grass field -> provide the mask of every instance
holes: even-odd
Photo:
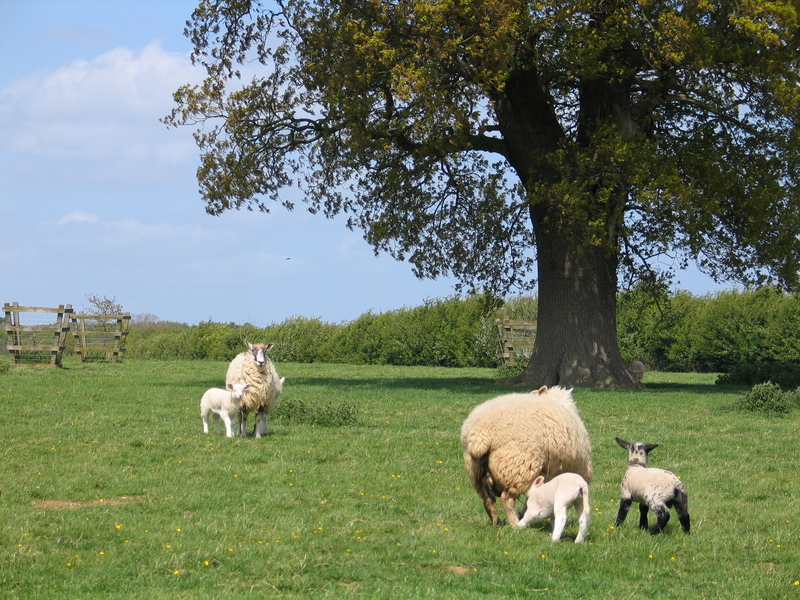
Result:
[[[637,392],[582,389],[573,392],[594,445],[593,520],[587,543],[573,544],[577,524],[571,519],[563,542],[552,545],[546,528],[492,527],[466,477],[459,440],[460,424],[474,405],[507,390],[493,385],[491,370],[278,364],[279,373],[287,377],[283,398],[313,405],[348,403],[357,407],[358,425],[321,426],[274,416],[266,439],[203,436],[198,407],[203,390],[224,383],[225,363],[129,361],[121,365],[66,362],[63,370],[0,370],[2,473],[0,481],[0,597],[17,598],[616,598],[800,598],[799,412],[783,418],[737,413],[729,406],[744,390],[714,387],[712,375],[646,374],[647,390]],[[681,476],[689,489],[693,534],[684,536],[674,515],[664,535],[653,537],[638,529],[635,509],[621,528],[613,528],[626,456],[613,437],[661,444],[651,455],[651,465],[671,469]]]

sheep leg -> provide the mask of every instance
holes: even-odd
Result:
[[[208,434],[209,432],[208,416],[208,412],[206,412],[201,415],[201,417],[203,425],[203,430],[204,434]]]
[[[248,418],[248,413],[245,411],[240,409],[238,415],[239,426],[238,428],[240,436],[245,437],[247,436],[247,430],[246,426]]]
[[[644,529],[648,529],[648,512],[649,508],[647,504],[643,503],[639,504],[640,515],[639,528]]]
[[[627,516],[629,510],[632,504],[632,498],[622,498],[619,509],[616,521],[615,526],[620,526],[625,520]]]
[[[689,533],[689,510],[687,506],[689,500],[684,492],[683,497],[679,497],[675,504],[675,510],[678,514],[678,519],[681,523],[684,533]]]
[[[669,510],[664,506],[659,506],[653,508],[654,513],[656,514],[657,520],[655,524],[651,527],[650,532],[653,536],[661,533],[665,527],[670,518]]]
[[[220,415],[217,413],[213,413],[213,420],[216,433],[219,434],[221,433],[220,426]]]
[[[516,511],[516,502],[517,496],[512,494],[508,490],[504,490],[501,494],[501,501],[508,520],[509,525],[516,527],[518,525],[519,521]]]
[[[225,425],[226,433],[226,437],[230,438],[233,437],[232,424],[230,416],[225,412],[222,416]]]
[[[265,413],[260,413],[256,412],[255,419],[254,434],[256,438],[268,435],[268,421],[269,415]]]
[[[554,543],[560,540],[566,525],[567,518],[567,514],[566,508],[562,511],[557,511],[554,520],[552,538],[551,538]]]
[[[591,515],[590,507],[588,497],[585,496],[578,499],[575,505],[575,507],[579,515],[579,530],[574,543],[582,543],[587,537],[590,525]]]
[[[500,521],[497,509],[496,502],[493,496],[483,496],[483,500],[484,508],[491,521],[492,525],[499,525]]]

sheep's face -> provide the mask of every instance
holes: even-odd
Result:
[[[645,467],[648,461],[648,455],[650,451],[658,446],[658,444],[647,444],[640,442],[630,443],[618,438],[616,438],[617,443],[628,451],[629,454],[628,465],[639,465]]]
[[[255,363],[259,366],[263,366],[268,360],[267,353],[275,344],[253,344],[246,342],[250,353]]]
[[[251,384],[238,383],[234,384],[229,384],[228,387],[232,394],[232,398],[237,400],[241,400],[246,389],[251,386]]]

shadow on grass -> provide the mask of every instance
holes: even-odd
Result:
[[[703,395],[720,394],[728,394],[747,390],[747,388],[740,386],[709,384],[675,383],[645,383],[645,391],[669,393],[681,392],[684,393],[694,393]]]
[[[435,390],[446,390],[479,394],[484,395],[488,393],[496,395],[502,393],[504,389],[523,391],[525,388],[513,388],[506,386],[497,386],[493,378],[430,378],[426,377],[418,378],[373,378],[357,379],[326,377],[295,377],[287,380],[286,386],[290,384],[337,388],[345,387],[356,388],[400,389]]]

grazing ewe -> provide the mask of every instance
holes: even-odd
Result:
[[[688,495],[685,486],[672,472],[657,468],[647,468],[648,453],[659,444],[629,443],[617,437],[616,442],[629,453],[628,467],[621,485],[621,501],[616,523],[616,527],[623,523],[633,501],[639,502],[640,514],[639,528],[648,529],[648,507],[655,513],[658,521],[649,529],[652,536],[661,533],[670,519],[669,508],[675,507],[682,527],[685,533],[690,533],[690,518],[688,510]]]
[[[579,531],[574,543],[583,542],[588,534],[590,522],[589,487],[586,481],[579,475],[575,473],[564,473],[544,483],[544,476],[537,477],[528,492],[525,507],[520,515],[520,520],[517,527],[523,529],[533,520],[540,520],[554,517],[552,538],[553,542],[559,541],[566,525],[568,509],[574,505],[579,516]]]
[[[628,369],[634,379],[640,382],[643,380],[643,376],[645,372],[645,368],[644,364],[640,361],[636,360],[637,361],[633,361]]]
[[[243,436],[247,434],[247,418],[250,413],[255,413],[254,435],[258,438],[268,434],[268,423],[269,415],[274,408],[277,397],[281,393],[284,379],[280,379],[272,362],[267,353],[275,344],[253,344],[246,342],[248,350],[234,357],[229,366],[226,376],[226,384],[241,383],[250,384],[242,399],[239,411],[239,435]]]
[[[542,387],[538,391],[503,395],[487,401],[474,408],[462,425],[461,438],[466,466],[472,485],[483,500],[485,510],[493,525],[500,524],[495,498],[499,496],[510,525],[518,525],[518,518],[515,508],[516,499],[528,491],[536,478],[541,475],[547,480],[565,472],[579,473],[590,483],[592,476],[591,446],[587,430],[580,418],[571,394],[572,390],[556,386],[552,388]]]
[[[232,385],[227,385],[228,389],[212,388],[206,391],[201,398],[200,407],[201,417],[203,424],[203,430],[205,434],[209,434],[208,419],[209,413],[213,413],[213,417],[216,433],[220,434],[220,417],[224,421],[226,430],[226,437],[233,437],[232,421],[237,414],[243,394],[250,384],[237,383]]]

